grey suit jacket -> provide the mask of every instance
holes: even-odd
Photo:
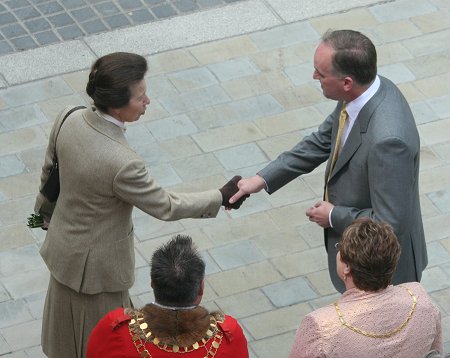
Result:
[[[90,294],[122,291],[131,287],[134,281],[134,256],[132,210],[134,206],[158,219],[169,221],[184,218],[207,218],[217,216],[222,200],[219,190],[185,194],[166,191],[157,183],[149,175],[141,158],[129,147],[122,129],[98,116],[92,109],[78,110],[70,115],[64,123],[59,134],[56,149],[59,161],[61,190],[54,209],[40,193],[37,198],[34,211],[52,215],[45,241],[40,252],[52,275],[60,282],[76,291]],[[51,132],[46,157],[41,176],[41,187],[48,177],[53,155],[53,146],[56,131],[64,115],[70,108],[66,108],[56,122]]]
[[[330,276],[336,288],[343,292],[344,287],[336,273],[336,253],[333,246],[340,238],[346,227],[359,217],[369,217],[375,220],[391,223],[400,243],[402,252],[394,278],[394,284],[420,280],[422,272],[427,264],[427,253],[421,214],[418,185],[419,175],[420,143],[414,119],[408,104],[398,88],[388,79],[381,77],[381,84],[377,92],[361,110],[337,160],[328,185],[329,201],[335,205],[331,218],[333,227],[325,230],[325,245],[328,252]],[[317,131],[306,137],[291,150],[283,153],[259,173],[265,180],[271,194],[298,176],[311,171],[323,162],[332,157],[337,135],[338,121],[343,102],[339,102],[334,110],[319,127]],[[327,179],[330,165],[330,159],[324,175]]]

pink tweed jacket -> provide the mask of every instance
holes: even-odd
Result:
[[[411,318],[403,329],[390,337],[382,338],[374,338],[354,331],[341,323],[334,305],[328,305],[305,316],[296,334],[295,340],[289,358],[320,357],[358,357],[375,358],[382,357],[411,358],[415,357],[422,358],[431,350],[438,350],[442,355],[443,349],[440,313],[439,309],[435,306],[423,287],[418,283],[413,282],[395,286],[390,286],[383,290],[376,292],[364,292],[355,288],[346,291],[337,302],[344,321],[350,325],[366,333],[383,334],[393,331],[404,323],[409,315],[413,305],[413,298],[407,290],[407,287],[417,299],[417,304]]]

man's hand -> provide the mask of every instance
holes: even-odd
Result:
[[[237,184],[239,190],[231,197],[229,201],[231,204],[235,203],[245,196],[247,197],[251,194],[256,193],[260,191],[265,188],[266,184],[262,177],[257,175],[251,177],[240,180]]]
[[[326,228],[330,227],[329,216],[330,211],[331,211],[334,206],[334,205],[328,202],[324,201],[320,201],[315,204],[314,207],[307,209],[306,214],[311,222],[315,222],[316,223],[320,226],[324,228]]]
[[[249,195],[244,195],[241,197],[236,201],[232,203],[230,203],[230,199],[232,195],[236,194],[239,190],[237,183],[243,178],[240,176],[234,176],[231,180],[226,183],[223,187],[219,189],[222,195],[222,204],[228,211],[230,208],[235,209],[239,209],[239,208]]]

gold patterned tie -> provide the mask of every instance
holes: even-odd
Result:
[[[347,104],[343,103],[339,119],[338,131],[337,134],[335,146],[331,162],[325,190],[325,201],[328,201],[328,184],[336,162],[338,157],[339,150],[342,137],[342,132],[346,121],[348,117],[348,114],[346,110],[346,105]]]

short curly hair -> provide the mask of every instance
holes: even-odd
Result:
[[[341,240],[339,244],[339,249],[341,260],[350,266],[351,274],[354,284],[358,289],[366,291],[377,291],[385,288],[391,283],[401,251],[400,245],[392,227],[386,223],[379,223],[367,218],[355,220],[344,232]]]

